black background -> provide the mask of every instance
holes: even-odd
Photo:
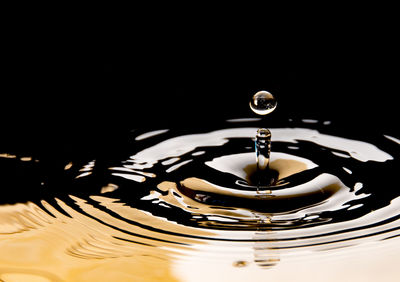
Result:
[[[107,14],[78,24],[73,16],[66,17],[59,21],[36,18],[31,21],[9,21],[3,39],[1,113],[1,151],[76,152],[99,151],[108,146],[118,146],[118,140],[134,128],[205,128],[229,118],[254,117],[248,106],[249,98],[259,90],[267,90],[275,94],[279,106],[273,114],[276,119],[303,118],[333,121],[337,127],[350,131],[356,128],[359,132],[397,135],[399,57],[394,18],[383,13],[379,19],[368,14],[363,20],[358,18],[360,12],[354,11],[346,15],[346,22],[340,13],[326,19],[324,12],[311,13],[314,17],[281,13],[271,20],[272,12],[238,12],[231,14],[224,10],[200,13],[198,17],[188,11],[178,18],[169,14],[155,14],[150,10],[145,20],[136,19],[140,11],[129,16],[111,17]]]

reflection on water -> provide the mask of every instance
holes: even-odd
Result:
[[[253,180],[255,169],[253,140],[257,127],[240,127],[241,123],[235,122],[236,127],[202,133],[181,133],[164,130],[135,133],[132,149],[121,159],[95,159],[80,166],[68,160],[60,169],[64,178],[59,180],[70,185],[65,189],[45,185],[39,178],[40,185],[7,191],[10,196],[0,207],[0,281],[264,281],[362,281],[369,280],[395,281],[398,276],[397,263],[400,259],[400,192],[390,187],[393,183],[391,177],[398,167],[398,139],[385,135],[376,144],[327,134],[308,128],[273,128],[270,168],[276,182],[259,194]],[[2,165],[22,172],[6,175],[5,186],[24,171],[37,171],[41,161],[34,158],[5,152],[0,154]],[[42,187],[31,200],[19,192]],[[314,126],[317,122],[306,121],[307,126]]]
[[[52,206],[46,201],[40,202],[41,207],[33,203],[1,206],[1,251],[0,261],[2,266],[1,271],[8,275],[0,277],[4,280],[13,273],[16,278],[17,273],[29,273],[30,269],[35,270],[40,269],[45,274],[39,274],[52,281],[56,278],[67,281],[94,281],[100,279],[126,279],[134,277],[144,279],[148,281],[174,281],[169,262],[174,254],[191,244],[194,240],[182,238],[177,245],[173,235],[157,233],[144,227],[128,223],[128,221],[139,221],[143,224],[152,224],[161,228],[174,229],[182,234],[190,232],[200,235],[206,234],[187,228],[176,228],[169,223],[133,208],[125,206],[114,199],[94,196],[92,200],[109,209],[109,213],[100,210],[82,199],[70,196],[76,206],[72,208],[63,201],[56,199]],[[125,216],[125,221],[111,215],[112,211],[121,216]],[[163,249],[173,245],[174,251]]]

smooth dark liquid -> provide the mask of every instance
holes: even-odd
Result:
[[[272,128],[272,148],[269,175],[265,178],[274,180],[260,190],[256,183],[258,179],[254,149],[254,138],[257,128],[238,124],[233,128],[211,130],[203,133],[160,130],[133,134],[132,145],[124,157],[101,156],[85,164],[67,163],[57,174],[64,189],[46,184],[46,179],[33,179],[34,195],[30,200],[16,191],[0,208],[0,246],[4,255],[0,256],[0,278],[4,280],[32,275],[29,279],[71,280],[98,279],[108,271],[121,279],[140,276],[145,281],[155,279],[162,281],[197,281],[183,269],[213,269],[217,264],[221,273],[235,276],[236,268],[250,269],[245,276],[263,280],[268,272],[260,274],[260,269],[278,270],[269,275],[280,275],[279,268],[300,262],[312,265],[317,256],[339,257],[338,250],[364,250],[364,246],[383,241],[395,242],[400,232],[400,191],[386,188],[393,184],[393,177],[399,161],[397,138],[382,136],[376,144],[325,134],[306,128]],[[1,154],[2,160],[23,170],[37,171],[41,161],[25,156]],[[30,259],[30,253],[35,253],[36,259]],[[19,255],[12,256],[18,249]]]

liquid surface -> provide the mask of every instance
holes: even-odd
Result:
[[[224,128],[205,130],[200,132],[159,129],[151,131],[133,131],[126,154],[115,156],[104,155],[83,164],[67,160],[58,171],[56,182],[39,173],[42,160],[6,152],[0,154],[1,167],[9,167],[13,173],[5,173],[4,187],[25,173],[36,176],[22,183],[28,186],[7,191],[9,196],[0,203],[0,281],[225,281],[337,281],[362,281],[378,279],[382,281],[396,281],[399,275],[397,264],[400,258],[400,191],[394,188],[394,173],[398,171],[399,149],[398,136],[375,136],[371,141],[333,135],[329,124],[324,122],[302,122],[293,127],[270,128],[272,136],[269,172],[274,181],[262,187],[256,184],[257,175],[254,139],[258,126],[257,121],[241,119],[240,123],[229,121]],[[20,191],[31,191],[27,195]]]

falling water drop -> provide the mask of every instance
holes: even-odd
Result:
[[[266,115],[274,111],[277,105],[277,102],[274,96],[270,93],[266,91],[258,91],[252,98],[250,102],[250,107],[252,111],[259,115]]]
[[[259,128],[256,135],[255,142],[255,147],[257,166],[257,170],[259,177],[258,183],[258,187],[257,191],[260,192],[260,186],[268,186],[270,183],[265,179],[268,172],[271,147],[271,133],[268,129],[264,128]],[[274,111],[277,105],[276,100],[272,94],[266,91],[258,91],[252,98],[249,104],[253,112],[260,115],[266,115]]]

